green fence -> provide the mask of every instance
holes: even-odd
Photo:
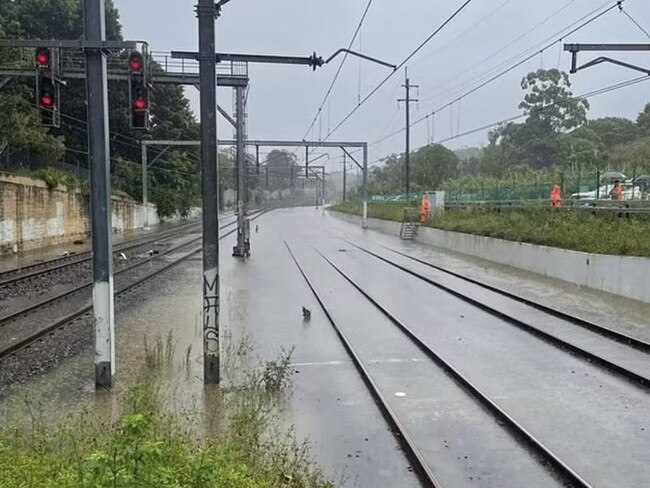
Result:
[[[596,172],[569,176],[561,176],[556,179],[552,177],[544,178],[533,178],[505,180],[490,183],[480,182],[472,182],[464,185],[460,184],[446,190],[446,201],[451,202],[464,202],[526,200],[548,200],[553,187],[556,181],[560,185],[564,199],[602,199],[607,198],[616,178],[623,183],[626,191],[637,199],[647,196],[650,191],[650,176],[623,175],[619,179],[614,172]]]

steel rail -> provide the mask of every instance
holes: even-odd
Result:
[[[90,261],[92,254],[91,250],[78,253],[33,263],[28,265],[0,272],[0,279],[8,275],[19,274],[16,276],[0,280],[0,287],[8,286],[19,281],[29,279],[39,275],[44,274],[78,264]],[[167,230],[143,240],[134,239],[130,241],[126,241],[117,245],[113,252],[116,253],[123,252],[141,246],[156,242],[167,237],[172,237],[176,235],[181,234],[189,228],[200,224],[198,221],[175,228]],[[29,272],[33,269],[37,271]],[[40,270],[36,269],[44,268]]]
[[[59,319],[53,323],[24,339],[15,343],[7,348],[0,350],[0,362],[22,350],[27,348],[33,343],[63,327],[72,321],[86,314],[92,310],[92,304],[86,306]],[[145,276],[126,286],[115,293],[115,296],[118,297],[126,293],[152,278],[161,274],[176,265],[183,262],[201,251],[203,247],[200,247],[191,251],[180,258]],[[159,258],[182,247],[185,247],[201,239],[200,237],[183,244],[172,250],[169,250],[137,264],[141,265],[151,261],[153,259]],[[234,233],[238,230],[234,228],[219,237],[220,240],[226,238]],[[263,210],[250,219],[254,220],[271,210]],[[87,283],[84,287],[91,286]]]
[[[391,428],[392,432],[409,461],[413,466],[417,476],[427,487],[436,488],[444,488],[426,462],[423,456],[410,435],[399,419],[397,415],[383,395],[346,336],[331,315],[326,306],[286,241],[283,241],[294,263],[313,294],[348,354],[384,418]]]
[[[590,331],[611,339],[634,348],[640,351],[650,354],[650,343],[604,326],[567,313],[520,296],[502,289],[474,279],[440,266],[428,262],[389,247],[382,245],[385,249],[441,272],[445,273],[467,282],[478,286],[524,304],[566,321],[571,322]]]
[[[324,260],[387,318],[412,341],[414,345],[455,380],[462,388],[473,396],[485,409],[502,422],[505,427],[515,436],[525,443],[531,450],[539,455],[547,463],[551,466],[574,487],[587,488],[594,487],[572,468],[555,454],[513,417],[511,416],[477,386],[455,368],[442,355],[426,344],[413,332],[364,290],[323,254],[316,250]]]
[[[595,364],[613,374],[629,381],[647,391],[650,386],[650,378],[642,375],[571,343],[564,340],[557,336],[537,328],[489,305],[439,283],[423,275],[398,264],[382,256],[351,242],[346,241],[360,250],[394,267],[452,295],[518,328],[535,336],[561,350],[570,352],[591,364]]]

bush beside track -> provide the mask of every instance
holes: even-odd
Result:
[[[433,215],[425,225],[430,227],[453,231],[578,251],[601,254],[650,257],[650,220],[642,216],[629,216],[623,219],[616,214],[593,214],[582,211],[564,210],[558,212],[546,207],[532,207],[501,212],[490,209],[449,210],[441,214]],[[368,208],[368,217],[396,221],[401,221],[404,214],[404,203],[385,203],[377,204],[369,203]],[[362,215],[362,203],[345,202],[330,206],[330,210],[357,215]],[[415,207],[411,207],[416,213],[420,210]]]

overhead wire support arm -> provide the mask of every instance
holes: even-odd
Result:
[[[220,63],[224,61],[237,62],[272,64],[307,65],[314,70],[330,62],[341,53],[347,53],[378,64],[395,69],[395,65],[380,60],[342,47],[326,60],[319,56],[315,52],[310,56],[293,56],[271,55],[248,54],[236,53],[215,53],[215,62]],[[187,51],[172,51],[170,56],[174,59],[189,59],[198,60],[198,53]]]
[[[570,52],[572,56],[571,74],[574,74],[581,70],[606,62],[614,64],[645,73],[650,75],[650,70],[644,68],[607,57],[599,57],[581,66],[578,66],[578,53],[581,51],[588,51],[592,52],[599,51],[635,52],[646,51],[650,51],[650,44],[609,44],[600,43],[596,44],[564,44],[564,51]]]
[[[371,57],[345,48],[341,48],[332,55],[323,63],[327,64],[330,62],[341,53],[346,53],[375,63],[384,66],[391,68],[396,71],[397,65],[385,62],[376,58]]]
[[[346,155],[363,171],[364,168],[345,147],[341,146],[341,148]]]

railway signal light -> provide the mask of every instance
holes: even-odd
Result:
[[[36,63],[38,68],[45,69],[50,69],[51,65],[51,51],[47,48],[38,48],[36,51]]]
[[[131,74],[139,75],[143,74],[144,68],[144,60],[142,54],[138,52],[134,51],[129,57],[129,70]]]
[[[128,63],[130,102],[131,124],[132,129],[141,130],[149,130],[149,94],[147,84],[147,70],[144,56],[140,52],[134,51],[129,56]]]
[[[59,97],[60,89],[56,79],[57,71],[56,59],[53,51],[48,48],[37,48],[35,57],[36,65],[36,93],[37,105],[39,112],[40,124],[49,127],[59,127],[60,123],[59,102]]]

